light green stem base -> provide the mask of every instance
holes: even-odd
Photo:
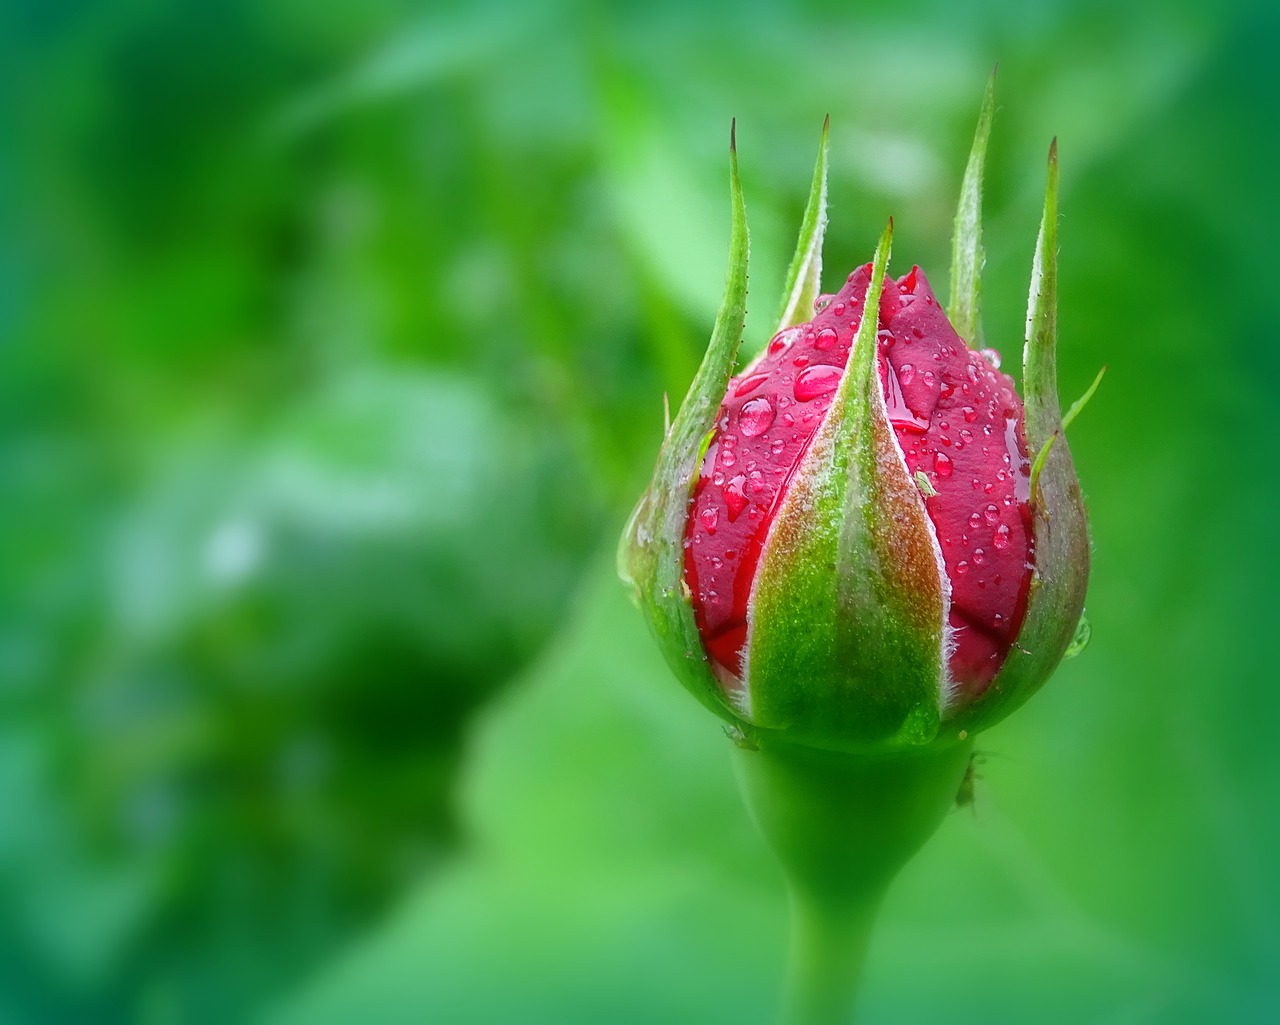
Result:
[[[738,748],[737,767],[748,806],[766,841],[777,855],[788,881],[792,906],[792,942],[783,1012],[785,1025],[844,1025],[851,1020],[859,977],[876,914],[892,880],[937,828],[952,805],[970,758],[972,741],[885,757],[832,753],[774,743],[756,749]]]

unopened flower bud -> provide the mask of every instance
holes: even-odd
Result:
[[[977,302],[981,253],[978,201],[990,106],[980,126],[957,218],[952,302],[944,309],[919,266],[895,279],[886,274],[893,226],[886,230],[872,262],[856,269],[834,295],[817,294],[825,220],[826,132],[777,333],[752,363],[732,374],[745,304],[746,227],[735,155],[731,156],[734,227],[729,285],[707,356],[666,438],[652,483],[624,534],[619,563],[673,668],[692,691],[749,739],[772,735],[798,744],[843,751],[885,751],[966,736],[1005,715],[1048,678],[1073,636],[1083,606],[1089,555],[1084,507],[1063,430],[1056,390],[1056,147],[1051,150],[1045,212],[1035,257],[1024,361],[1025,404],[993,350],[979,348]]]

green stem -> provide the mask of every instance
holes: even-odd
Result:
[[[813,750],[769,740],[755,749],[739,748],[738,768],[747,803],[761,832],[779,860],[788,881],[792,908],[792,942],[783,1015],[785,1025],[841,1025],[851,1020],[861,968],[879,906],[893,879],[936,829],[951,806],[968,764],[973,741],[884,756],[854,755]]]

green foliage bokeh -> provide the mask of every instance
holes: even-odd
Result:
[[[894,889],[871,955],[864,1003],[867,1021],[1269,1021],[1280,1015],[1280,843],[1275,670],[1275,424],[1280,322],[1272,296],[1280,94],[1273,71],[1277,17],[1247,4],[843,5],[529,3],[28,3],[0,10],[0,1022],[768,1022],[777,995],[787,927],[781,881],[740,806],[719,727],[671,680],[612,574],[611,545],[657,454],[664,392],[678,402],[702,354],[727,268],[727,124],[735,117],[753,243],[747,349],[763,346],[797,229],[823,114],[832,118],[828,286],[868,258],[887,216],[895,216],[895,267],[918,263],[944,291],[953,205],[987,71],[1001,62],[986,191],[986,339],[1017,364],[1047,144],[1056,134],[1062,159],[1060,382],[1065,402],[1110,371],[1070,437],[1093,520],[1092,641],[1024,710],[986,735],[974,807],[955,814]]]

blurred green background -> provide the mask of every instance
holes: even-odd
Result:
[[[763,345],[802,209],[822,115],[833,118],[828,285],[865,260],[891,213],[898,273],[917,262],[945,289],[952,208],[988,68],[1001,62],[986,200],[986,337],[1017,363],[1047,144],[1056,133],[1062,153],[1061,387],[1068,402],[1108,363],[1109,376],[1071,436],[1094,527],[1093,643],[1018,715],[987,734],[975,809],[954,814],[893,890],[872,952],[863,1004],[867,1022],[1256,1022],[1280,1020],[1280,681],[1275,670],[1277,308],[1278,18],[1257,6],[1159,3],[812,5],[563,3],[7,2],[0,16],[0,1023],[769,1022],[779,988],[787,916],[779,875],[741,810],[721,729],[672,681],[612,574],[612,543],[657,454],[663,393],[682,396],[708,335],[727,265],[726,140],[735,115],[754,249],[747,347]]]

